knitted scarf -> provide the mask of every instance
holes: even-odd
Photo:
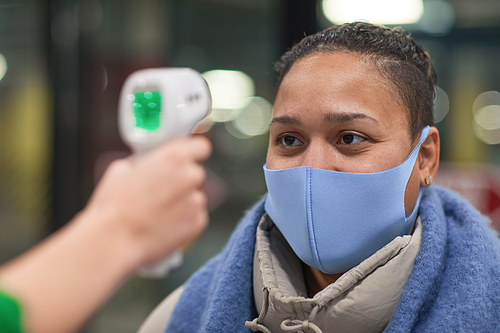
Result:
[[[483,216],[461,197],[448,190],[433,185],[425,191],[419,210],[423,228],[421,249],[415,261],[414,269],[406,284],[392,318],[385,331],[390,332],[500,332],[500,241],[493,231],[489,229]],[[256,227],[264,212],[263,199],[248,211],[239,223],[222,252],[207,263],[187,281],[184,291],[172,314],[166,332],[252,332],[244,326],[246,320],[253,320],[257,315],[254,304],[252,285],[252,272]]]

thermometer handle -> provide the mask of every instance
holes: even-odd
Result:
[[[142,267],[137,270],[138,275],[144,278],[153,279],[159,279],[167,277],[171,271],[180,267],[183,263],[183,255],[180,250],[176,250],[173,254],[151,265]],[[134,152],[137,158],[140,158],[145,155],[155,147],[151,147],[148,149],[142,148]]]
[[[160,278],[168,276],[169,272],[181,266],[183,262],[183,256],[181,250],[176,250],[173,254],[157,263],[152,265],[140,268],[137,273],[141,276],[147,278]]]
[[[127,78],[122,88],[119,103],[118,122],[120,134],[123,140],[139,158],[160,144],[175,138],[185,137],[189,135],[197,123],[209,114],[211,107],[211,99],[207,84],[198,72],[189,68],[155,68],[139,70],[133,73]],[[179,250],[159,263],[139,269],[139,274],[145,277],[154,278],[165,278],[171,270],[178,267],[182,264],[182,254]]]

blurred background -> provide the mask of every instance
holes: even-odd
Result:
[[[206,233],[186,250],[184,265],[165,280],[147,280],[132,276],[81,332],[134,332],[157,303],[183,282],[201,265],[221,249],[242,213],[266,191],[262,169],[265,159],[275,83],[273,65],[280,55],[303,37],[334,24],[362,19],[391,26],[402,26],[429,50],[434,59],[438,80],[435,116],[442,140],[442,168],[435,181],[461,192],[480,210],[491,217],[494,227],[500,228],[500,0],[140,0],[0,0],[0,262],[5,262],[69,221],[85,204],[95,184],[109,162],[130,153],[119,137],[117,127],[117,102],[122,82],[133,71],[144,67],[178,66],[192,67],[202,73],[208,82],[213,96],[213,112],[205,124],[214,146],[214,154],[208,162],[211,223]]]

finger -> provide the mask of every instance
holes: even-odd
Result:
[[[165,144],[165,146],[170,145],[172,149],[176,150],[177,154],[185,156],[189,159],[199,162],[206,160],[210,155],[212,150],[212,146],[209,140],[205,137],[201,135],[196,135],[183,139],[179,139]]]
[[[171,185],[180,188],[185,189],[180,193],[184,193],[186,191],[191,191],[194,189],[199,189],[203,187],[205,183],[207,178],[207,174],[205,170],[201,165],[194,163],[184,164],[183,169],[178,172],[178,176],[173,179],[169,178]]]
[[[212,146],[210,142],[206,137],[199,135],[186,138],[177,139],[163,143],[162,145],[154,149],[147,157],[149,159],[171,160],[178,161],[188,161],[201,162],[207,159],[210,155],[212,150]]]
[[[204,136],[200,135],[197,135],[189,137],[186,143],[187,145],[186,150],[191,158],[198,162],[201,162],[207,159],[211,155],[212,151],[212,146],[210,140]]]
[[[204,230],[205,230],[208,224],[209,218],[207,207],[208,200],[205,193],[200,190],[191,192],[189,199],[189,206],[191,207],[193,215],[192,215],[190,223],[190,238],[196,237]]]
[[[188,171],[188,175],[196,188],[200,188],[203,187],[206,182],[207,178],[207,174],[206,171],[203,166],[202,166],[198,164],[192,164],[189,169]]]

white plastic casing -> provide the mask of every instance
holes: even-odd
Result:
[[[122,88],[119,100],[118,120],[119,132],[122,139],[132,150],[136,154],[140,156],[162,143],[171,139],[188,136],[198,122],[207,116],[211,109],[211,99],[209,90],[206,82],[197,71],[189,68],[154,68],[139,70],[131,74],[126,80]],[[160,123],[157,129],[148,131],[138,127],[134,113],[134,106],[135,92],[158,91],[161,97]],[[182,253],[178,250],[172,255],[158,263],[149,267],[144,267],[139,270],[140,275],[151,278],[165,278],[169,272],[182,264]]]
[[[118,121],[120,134],[125,143],[136,153],[140,155],[145,153],[161,143],[170,139],[182,137],[189,135],[196,124],[209,114],[211,106],[211,99],[207,84],[198,72],[189,68],[154,68],[139,70],[131,74],[126,80],[122,88],[119,103]],[[161,105],[160,126],[157,131],[147,131],[137,127],[133,110],[134,94],[140,91],[159,91],[162,99]]]

